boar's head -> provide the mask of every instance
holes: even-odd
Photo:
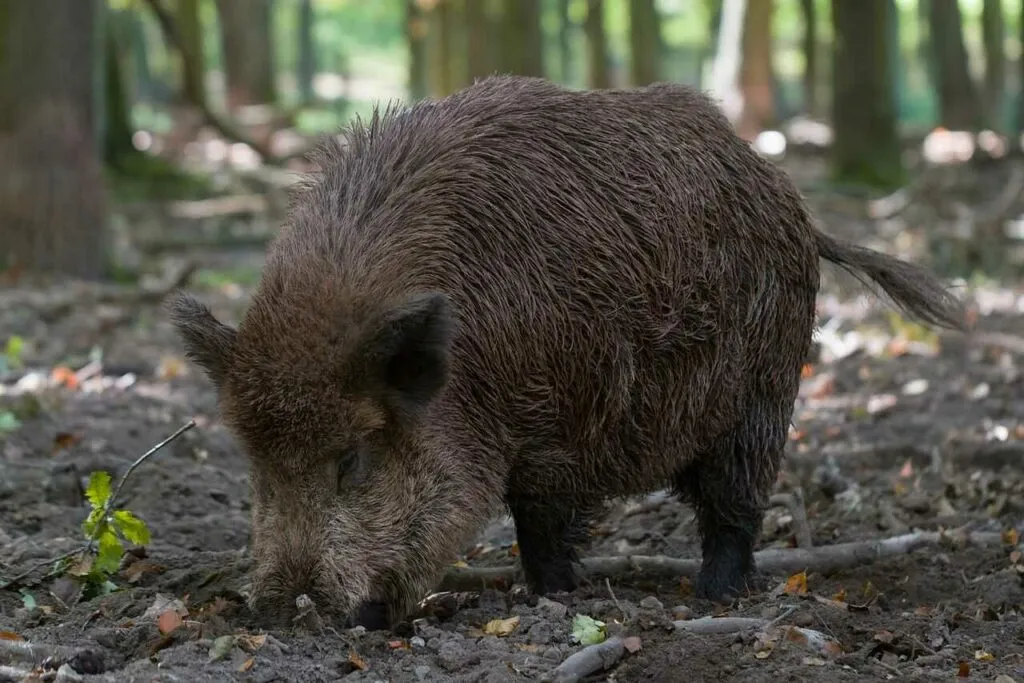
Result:
[[[251,464],[253,567],[250,606],[264,620],[281,622],[294,612],[294,599],[305,592],[320,610],[375,625],[393,623],[431,588],[481,515],[481,508],[465,498],[473,488],[468,468],[455,461],[443,435],[449,431],[430,416],[448,382],[454,319],[447,296],[436,293],[397,296],[395,302],[354,305],[333,294],[317,298],[316,288],[267,285],[266,278],[237,330],[217,320],[208,308],[184,293],[172,299],[168,308],[190,358],[203,368],[216,388],[223,420],[244,445]]]

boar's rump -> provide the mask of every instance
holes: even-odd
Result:
[[[922,268],[822,235],[789,177],[738,138],[717,107],[700,92],[681,85],[575,92],[540,79],[502,76],[484,79],[447,98],[381,111],[320,147],[318,167],[296,194],[286,225],[269,247],[262,279],[237,330],[217,320],[204,305],[181,293],[169,306],[188,353],[215,384],[223,417],[251,457],[253,542],[252,608],[267,616],[285,617],[300,592],[340,615],[375,614],[382,625],[398,620],[435,584],[459,551],[492,515],[508,509],[514,518],[526,581],[537,593],[568,590],[576,586],[574,546],[586,537],[586,520],[607,497],[642,493],[670,483],[696,508],[703,548],[697,595],[721,600],[745,589],[765,505],[778,471],[814,321],[820,257],[876,283],[908,313],[929,323],[955,328],[963,321],[959,301]]]

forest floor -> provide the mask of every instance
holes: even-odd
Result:
[[[25,339],[22,370],[9,371],[0,391],[0,584],[33,564],[75,549],[88,508],[83,489],[91,471],[104,469],[118,479],[135,458],[194,416],[198,424],[140,467],[128,482],[120,504],[143,519],[153,534],[146,549],[128,554],[111,593],[83,600],[76,582],[39,572],[0,593],[0,681],[16,680],[33,667],[40,680],[135,681],[487,681],[541,680],[584,646],[573,638],[577,615],[602,621],[608,639],[599,648],[608,668],[580,680],[647,681],[979,680],[1024,683],[1024,376],[1024,289],[1019,284],[969,288],[977,318],[974,335],[931,335],[890,315],[884,307],[829,277],[821,291],[818,357],[806,369],[779,493],[803,492],[807,525],[780,501],[766,516],[760,550],[789,549],[808,536],[815,547],[803,573],[799,562],[769,564],[770,588],[720,608],[692,596],[692,562],[679,572],[613,572],[609,580],[595,576],[575,593],[537,600],[520,590],[489,589],[436,597],[419,617],[394,633],[335,629],[262,632],[251,627],[243,605],[250,523],[246,457],[216,417],[214,392],[198,370],[182,361],[179,341],[156,300],[101,298],[87,285],[0,289],[0,343],[15,334]],[[700,561],[693,512],[662,491],[640,500],[610,501],[605,516],[594,523],[586,558],[652,556]],[[830,546],[938,530],[949,533],[888,557],[824,563]],[[516,563],[514,533],[508,519],[494,521],[462,558],[472,568]],[[247,286],[206,276],[202,296],[224,320],[237,321],[247,301]],[[749,617],[749,622],[699,621],[706,617]],[[92,348],[102,348],[102,363],[88,363]],[[52,370],[64,364],[79,373],[76,378]],[[851,222],[859,238],[871,230]]]

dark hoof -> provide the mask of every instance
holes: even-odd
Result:
[[[365,602],[360,605],[351,621],[353,626],[363,626],[367,631],[380,630],[390,630],[391,626],[388,605],[383,602]]]

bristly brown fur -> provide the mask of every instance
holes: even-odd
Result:
[[[236,333],[183,296],[172,308],[190,354],[205,366],[218,387],[224,417],[252,455],[254,550],[253,607],[283,615],[298,592],[309,592],[319,604],[350,615],[361,605],[382,604],[393,621],[432,587],[461,547],[502,505],[512,510],[527,578],[537,592],[572,589],[574,542],[584,537],[586,518],[606,497],[644,492],[671,482],[697,509],[705,559],[697,593],[718,599],[743,588],[765,505],[779,468],[802,365],[812,338],[820,256],[868,274],[898,302],[930,321],[956,326],[959,305],[922,269],[829,239],[817,231],[792,181],[737,137],[719,110],[701,93],[680,85],[658,85],[632,90],[573,92],[539,79],[493,76],[445,99],[379,111],[318,151],[319,172],[303,183],[286,225],[269,249],[263,278]]]

